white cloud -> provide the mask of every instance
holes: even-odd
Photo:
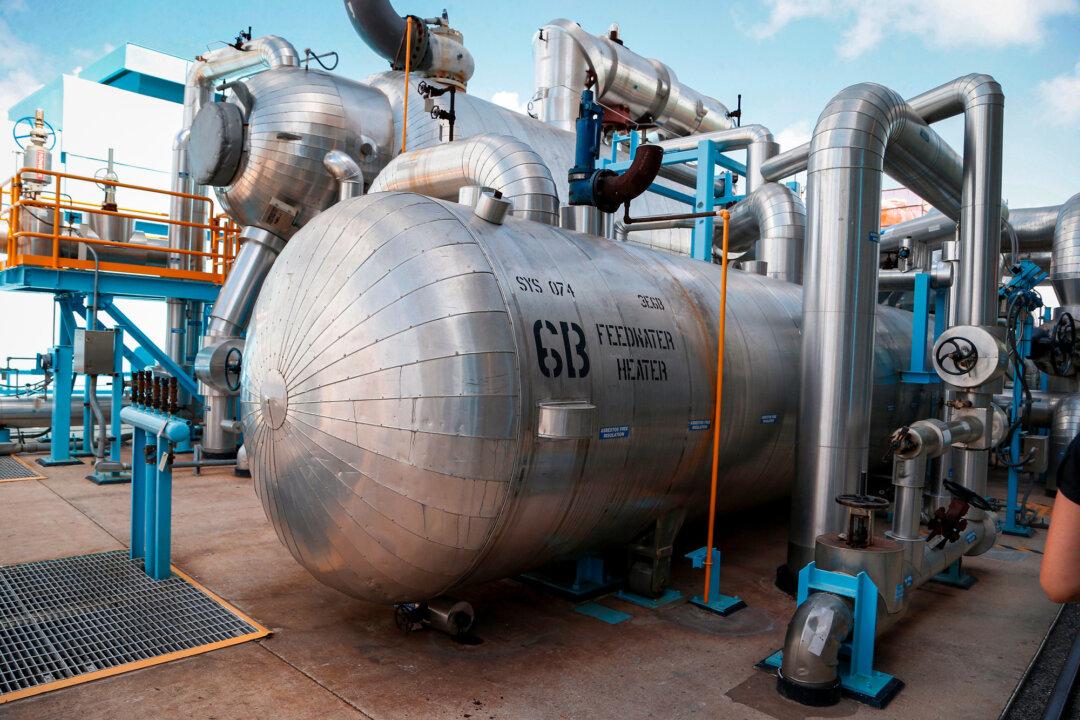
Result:
[[[27,61],[38,56],[33,47],[19,39],[4,20],[0,17],[0,117],[5,116],[8,109],[18,101],[43,86],[36,64]]]
[[[1013,45],[1037,46],[1041,43],[1052,19],[1058,16],[1076,14],[1080,8],[1078,0],[912,0],[763,0],[770,13],[765,21],[750,27],[750,34],[761,39],[774,36],[788,25],[806,18],[821,18],[835,21],[846,25],[836,50],[841,57],[849,59],[857,57],[890,37],[901,33],[919,36],[928,45],[939,48],[965,46],[998,47]]]
[[[495,104],[523,114],[528,114],[528,103],[522,101],[518,92],[512,91],[497,91],[491,97],[491,102]]]
[[[781,152],[792,149],[809,141],[811,138],[813,128],[811,122],[807,120],[799,120],[785,127],[775,134],[775,141],[779,144]]]
[[[1080,123],[1080,63],[1079,61],[1071,73],[1066,73],[1040,83],[1037,88],[1037,93],[1046,109],[1050,122],[1056,125],[1065,126],[1075,126]]]

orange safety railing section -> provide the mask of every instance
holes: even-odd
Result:
[[[6,268],[29,265],[57,269],[93,270],[96,266],[102,271],[222,283],[230,270],[238,248],[239,227],[223,214],[215,214],[213,201],[208,197],[35,168],[23,168],[0,187],[1,222],[7,222]],[[89,215],[109,216],[191,228],[204,239],[192,249],[179,249],[147,244],[127,242],[128,238],[85,238],[74,234],[63,222],[65,210]],[[181,198],[196,204],[193,216],[210,218],[206,223],[177,220],[163,213],[120,208],[105,211],[100,205],[72,199],[68,191],[82,183],[94,184],[100,189],[105,186],[151,194],[156,197]],[[96,264],[92,258],[65,257],[74,254],[70,249],[80,244],[98,247],[128,249],[136,248],[158,258],[155,264],[122,261],[116,258],[105,259]],[[20,251],[21,240],[35,238],[52,241],[49,254],[34,254]],[[23,227],[30,227],[26,213],[51,232],[28,230]],[[204,206],[204,212],[198,212],[199,203]],[[43,211],[49,219],[42,221]],[[29,191],[27,177],[32,179]],[[190,269],[174,266],[189,265]],[[37,178],[49,178],[43,183]]]

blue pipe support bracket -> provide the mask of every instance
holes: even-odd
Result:
[[[171,376],[176,378],[179,385],[201,403],[203,399],[199,392],[198,383],[160,349],[125,315],[108,299],[100,305],[99,309],[111,317],[116,323],[118,327],[128,332],[134,340],[154,358]]]
[[[711,553],[711,562],[709,589],[709,601],[705,603],[703,595],[696,595],[690,599],[690,603],[697,606],[723,616],[727,616],[747,606],[738,596],[728,596],[720,593],[721,552],[713,547]],[[710,549],[703,547],[683,556],[690,560],[694,569],[704,569],[706,554]]]
[[[880,709],[886,706],[903,687],[903,682],[891,675],[874,670],[873,664],[878,596],[877,587],[867,573],[861,571],[856,577],[842,572],[819,570],[812,561],[798,573],[797,607],[805,602],[811,592],[825,592],[852,599],[854,605],[852,633],[842,646],[840,653],[839,677],[844,694],[858,701]],[[759,663],[759,667],[776,669],[781,668],[783,653],[781,649]]]

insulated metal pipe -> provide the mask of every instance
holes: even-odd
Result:
[[[1006,218],[1015,231],[1021,252],[1035,252],[1049,250],[1053,242],[1054,229],[1060,206],[1052,206],[1009,209],[1002,206],[1002,217]],[[882,252],[896,250],[902,238],[909,237],[934,249],[938,248],[942,242],[954,238],[957,228],[957,223],[945,217],[940,211],[933,210],[920,217],[883,228],[881,234],[881,248]],[[1008,247],[1009,240],[1004,228],[1001,234],[1002,248]]]
[[[958,282],[958,323],[984,326],[997,324],[998,258],[1002,225],[1001,218],[1002,146],[1004,111],[1004,95],[999,84],[990,75],[970,74],[946,83],[913,98],[908,103],[913,111],[929,124],[963,113],[965,118],[962,203],[960,219],[960,258]]]
[[[1062,306],[1075,307],[1080,306],[1080,193],[1076,193],[1061,206],[1055,221],[1051,262],[1051,280],[1056,294]]]
[[[551,172],[540,156],[525,142],[505,135],[478,134],[459,141],[416,150],[397,156],[373,181],[368,192],[410,191],[442,199],[457,201],[460,188],[470,186],[485,186],[499,191],[514,204],[514,216],[554,225],[559,223],[559,196]]]
[[[833,501],[838,494],[856,492],[867,467],[870,404],[867,389],[872,386],[873,350],[878,264],[878,230],[882,176],[887,160],[905,176],[912,190],[926,199],[947,197],[941,163],[951,166],[954,159],[944,142],[920,119],[897,93],[880,85],[865,83],[846,88],[831,100],[817,121],[808,164],[807,235],[804,251],[804,294],[802,351],[800,360],[799,439],[796,483],[793,491],[787,568],[793,572],[812,560],[816,536],[842,526],[844,509]]]
[[[803,243],[806,230],[806,209],[801,199],[788,187],[775,183],[766,183],[758,187],[741,201],[731,208],[730,223],[730,234],[734,246],[745,245],[747,236],[758,244],[756,259],[766,262],[766,275],[787,282],[800,283],[802,278]]]
[[[14,398],[10,397],[2,397],[0,401],[0,427],[15,428],[34,428],[50,426],[54,402],[53,398],[31,397]],[[76,397],[71,400],[71,426],[81,426],[83,421],[84,400],[80,397]],[[106,423],[110,421],[111,410],[111,404],[105,404],[102,408]]]
[[[576,117],[578,98],[584,87],[580,57],[595,76],[596,99],[606,107],[626,114],[629,123],[653,123],[675,136],[733,128],[734,124],[727,107],[714,98],[705,95],[680,82],[671,68],[657,60],[644,58],[610,37],[590,35],[577,24],[565,19],[556,19],[542,27],[534,40],[534,60],[536,81],[548,83],[537,87],[533,102],[539,104],[539,117],[569,130],[573,127],[566,123]],[[555,40],[561,46],[548,50],[543,48],[560,34],[569,36],[570,43],[564,43],[562,37]],[[555,102],[547,103],[550,95]]]
[[[914,288],[916,272],[908,272],[897,270],[880,270],[878,276],[878,288],[880,292],[910,290]],[[953,270],[950,263],[943,263],[931,269],[931,287],[935,289],[949,287],[953,284]]]
[[[339,150],[332,150],[324,156],[323,163],[327,170],[338,184],[338,202],[364,194],[364,178],[362,170],[354,159],[347,154]]]
[[[809,159],[811,144],[808,142],[777,154],[763,163],[761,170],[763,179],[772,182],[776,182],[806,170]]]
[[[777,690],[781,695],[806,705],[825,706],[836,704],[842,695],[838,672],[840,647],[854,626],[853,612],[847,602],[832,593],[819,592],[811,595],[797,609],[788,625],[783,650],[783,659],[777,674]]]

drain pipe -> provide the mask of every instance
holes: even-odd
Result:
[[[558,226],[559,202],[557,188],[550,171],[540,156],[527,144],[510,136],[494,134],[480,134],[450,143],[412,151],[397,156],[378,174],[368,192],[407,191],[456,202],[461,187],[482,186],[497,190],[514,205],[514,216]]]
[[[869,449],[870,403],[878,264],[878,231],[882,177],[887,165],[906,180],[910,189],[931,203],[939,202],[955,212],[959,204],[949,186],[959,161],[938,134],[926,125],[897,93],[880,85],[865,82],[843,90],[830,101],[817,122],[808,163],[807,234],[804,250],[804,280],[797,464],[797,478],[793,491],[787,569],[792,575],[813,559],[816,537],[843,525],[842,508],[832,500],[839,495],[856,492],[865,473]]]
[[[777,673],[777,690],[781,695],[804,705],[819,707],[835,705],[841,698],[841,686],[839,676],[839,653],[841,645],[854,627],[853,609],[843,599],[830,593],[819,592],[811,595],[797,609],[788,626],[784,644],[782,664]]]

